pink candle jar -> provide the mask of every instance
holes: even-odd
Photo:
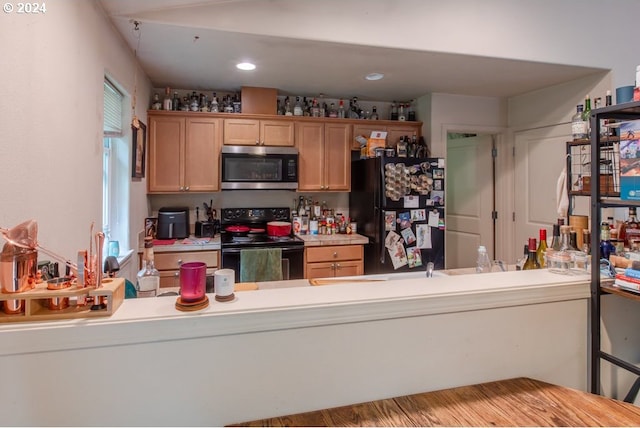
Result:
[[[199,301],[205,298],[206,284],[206,263],[202,262],[188,262],[180,265],[180,294],[182,302],[186,303]]]

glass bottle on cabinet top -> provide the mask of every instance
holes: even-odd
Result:
[[[588,138],[588,131],[587,121],[583,118],[584,107],[581,103],[576,106],[576,112],[572,118],[572,137],[574,140],[579,139],[584,139]]]
[[[539,231],[539,240],[538,247],[536,251],[537,260],[541,268],[544,268],[546,265],[545,260],[547,248],[546,233],[546,229],[542,228]]]

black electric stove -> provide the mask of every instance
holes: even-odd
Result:
[[[222,267],[234,269],[236,273],[236,281],[239,281],[240,263],[240,253],[242,249],[255,248],[282,248],[283,279],[302,279],[304,275],[303,261],[304,241],[293,234],[286,236],[276,237],[267,235],[267,223],[273,221],[290,221],[290,208],[230,208],[221,210],[221,241]],[[240,233],[226,230],[234,226],[245,226],[249,228],[248,232]]]

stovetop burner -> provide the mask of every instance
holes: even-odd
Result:
[[[230,208],[232,209],[221,209],[221,246],[224,248],[243,248],[260,247],[264,248],[275,247],[293,247],[304,246],[304,241],[294,235],[286,236],[269,236],[266,232],[266,224],[271,221],[290,221],[290,212],[289,208]],[[250,231],[245,234],[225,230],[230,226],[248,226]]]

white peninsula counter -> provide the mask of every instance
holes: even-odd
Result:
[[[192,314],[174,310],[175,296],[126,300],[110,318],[0,325],[0,396],[2,425],[112,425],[172,425],[222,425],[476,383],[523,376],[583,390],[587,389],[587,356],[589,276],[563,276],[540,270],[408,279],[266,289],[237,293],[235,302],[219,303],[210,295],[210,307]]]

